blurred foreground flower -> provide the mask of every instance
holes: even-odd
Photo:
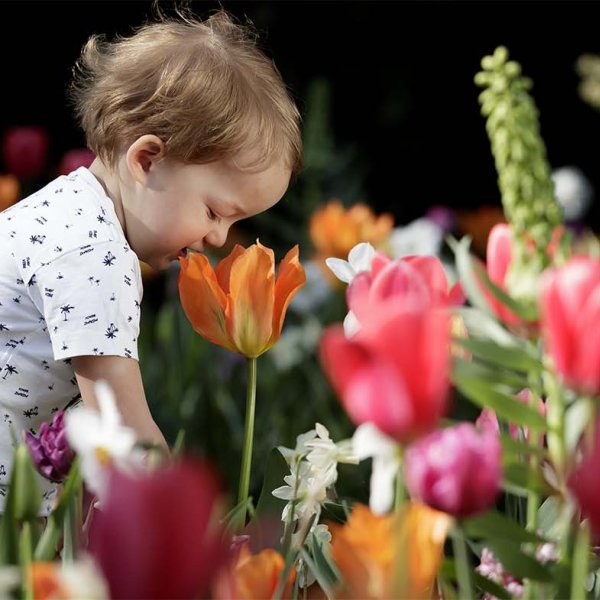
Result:
[[[556,198],[563,210],[565,221],[571,223],[582,220],[591,204],[594,197],[594,190],[590,181],[578,167],[570,166],[566,166],[554,170],[552,173],[552,178],[554,185],[554,190]]]
[[[449,348],[449,316],[446,310],[435,308],[406,307],[394,302],[374,312],[353,337],[347,338],[341,326],[328,327],[322,338],[320,348],[323,368],[351,419],[357,424],[373,422],[381,432],[401,442],[409,441],[435,427],[442,415],[446,412],[449,388],[450,353]]]
[[[32,179],[40,176],[46,164],[49,142],[48,133],[44,128],[36,126],[21,126],[8,129],[4,135],[2,150],[6,170],[12,173],[20,179]]]
[[[441,562],[444,544],[451,520],[447,515],[416,503],[409,503],[400,513],[387,516],[375,516],[366,506],[355,504],[345,525],[331,524],[332,538],[332,555],[342,576],[342,581],[336,597],[352,599],[376,599],[399,598],[414,599],[431,597],[431,589]]]
[[[230,255],[218,263],[214,270],[205,254],[190,253],[187,258],[180,258],[179,292],[183,308],[194,329],[211,342],[250,357],[257,357],[266,351],[279,339],[288,305],[293,296],[305,281],[304,271],[298,259],[298,246],[293,247],[281,261],[276,280],[273,251],[258,242],[246,249],[236,244]]]
[[[273,598],[285,563],[283,556],[271,548],[264,549],[257,554],[253,555],[245,543],[240,549],[238,557],[234,560],[232,565],[224,570],[217,578],[212,588],[212,599],[217,600],[256,600]],[[289,572],[281,598],[286,599],[291,598],[292,585],[296,574],[294,566]]]
[[[501,462],[501,447],[499,438],[493,431],[485,430],[479,433],[472,424],[466,422],[447,428],[438,430],[417,441],[406,449],[405,460],[405,474],[407,486],[412,498],[417,499],[432,507],[457,517],[469,516],[490,508],[494,503],[500,490],[502,473]]]
[[[40,474],[47,479],[54,482],[63,482],[67,477],[75,455],[68,442],[65,424],[65,415],[63,411],[56,411],[51,423],[44,422],[40,427],[38,436],[36,437],[28,431],[24,432],[25,440],[30,451],[34,465]]]
[[[122,425],[122,420],[117,408],[114,394],[106,382],[100,380],[94,389],[99,408],[99,412],[81,406],[70,410],[65,416],[67,437],[70,444],[80,457],[82,474],[86,485],[103,501],[108,475],[108,467],[126,468],[133,463],[141,464],[141,456],[134,452],[136,438],[133,430]]]
[[[541,298],[542,326],[549,354],[552,358],[557,372],[568,386],[587,394],[600,394],[600,260],[583,257],[574,257],[561,268],[548,270],[543,276]]]
[[[217,513],[221,496],[220,487],[213,471],[205,464],[187,459],[182,462],[160,467],[150,473],[126,474],[115,469],[111,469],[106,498],[101,509],[94,515],[90,531],[89,551],[97,561],[108,583],[111,599],[188,599],[204,597],[215,574],[226,558]]]
[[[94,562],[88,558],[87,559],[69,563],[51,562],[32,562],[26,576],[30,578],[34,600],[109,600],[109,594],[105,583]]]

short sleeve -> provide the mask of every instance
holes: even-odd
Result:
[[[55,360],[87,355],[115,355],[138,359],[137,344],[139,331],[142,284],[138,258],[126,243],[105,241],[100,243],[87,245],[69,251],[38,268],[29,281],[28,287],[31,297],[43,316],[51,342]]]

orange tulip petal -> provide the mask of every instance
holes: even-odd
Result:
[[[225,309],[228,301],[225,294],[218,284],[215,273],[206,256],[202,254],[193,254],[188,258],[180,259],[180,272],[178,284],[181,303],[186,314],[196,331],[210,341],[231,350],[236,350],[226,328]]]
[[[238,257],[244,254],[245,248],[238,244],[236,244],[230,254],[218,263],[215,270],[217,280],[221,289],[223,290],[225,294],[229,294],[230,288],[230,273],[232,265]]]
[[[273,315],[273,329],[271,339],[272,343],[276,342],[280,336],[287,309],[294,295],[306,281],[305,272],[299,260],[299,249],[297,244],[290,250],[282,260],[279,266],[275,287],[275,301]]]
[[[238,351],[248,357],[256,357],[268,349],[272,331],[275,280],[274,257],[273,251],[257,242],[236,259],[230,270],[230,288],[227,301],[226,314],[226,326]]]

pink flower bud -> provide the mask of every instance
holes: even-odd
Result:
[[[58,175],[67,175],[80,167],[89,167],[95,158],[94,152],[86,148],[76,148],[68,151],[63,155],[58,168]]]
[[[542,329],[548,353],[552,358],[556,369],[565,384],[581,392],[588,394],[600,394],[600,260],[584,257],[576,257],[569,260],[561,269],[551,269],[544,274],[542,280],[541,309]]]
[[[3,143],[3,157],[6,170],[23,179],[29,179],[39,177],[46,164],[49,142],[48,134],[44,128],[33,126],[15,127],[10,129],[5,133]]]
[[[501,465],[501,446],[497,434],[489,430],[479,431],[470,423],[461,423],[454,426],[436,431],[412,444],[406,451],[405,460],[405,476],[408,489],[412,497],[418,499],[432,507],[457,517],[469,516],[485,510],[493,505],[500,489],[502,472]]]

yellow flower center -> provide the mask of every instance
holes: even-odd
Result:
[[[103,447],[94,447],[94,453],[96,458],[100,464],[100,465],[104,467],[108,467],[112,462],[112,458],[109,452]]]

